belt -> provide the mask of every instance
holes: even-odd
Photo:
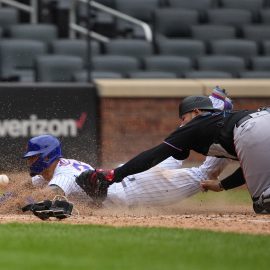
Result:
[[[236,126],[237,128],[246,121],[252,118],[250,115],[246,115],[246,116],[240,119],[236,124]]]
[[[237,128],[246,121],[252,118],[254,118],[264,115],[268,113],[270,113],[270,110],[267,109],[257,112],[247,115],[239,120],[236,124],[236,126]]]

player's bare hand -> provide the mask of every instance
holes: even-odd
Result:
[[[205,180],[200,183],[202,191],[206,192],[206,191],[210,190],[212,191],[219,192],[224,190],[219,181],[215,180]]]

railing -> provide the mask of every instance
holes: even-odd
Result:
[[[92,31],[89,32],[85,27],[80,26],[76,24],[71,23],[70,25],[71,29],[76,31],[82,34],[86,35],[90,35],[92,38],[105,43],[109,42],[110,39],[102,35]],[[74,38],[73,34],[71,37]]]
[[[12,0],[0,0],[0,5],[3,4],[5,4],[14,7],[18,9],[26,12],[30,14],[30,19],[31,23],[37,23],[38,21],[38,15],[37,17],[38,11],[38,0],[32,0],[30,1],[30,5],[23,4],[18,1]]]
[[[143,30],[147,41],[152,42],[153,38],[152,30],[148,24],[142,21],[130,16],[126,14],[113,9],[101,4],[94,1],[90,1],[90,6],[109,14],[113,16],[129,22],[135,25],[136,25],[140,26]],[[109,39],[94,32],[90,31],[87,30],[87,29],[76,24],[76,4],[77,2],[81,2],[89,5],[89,1],[85,0],[73,0],[72,5],[70,9],[70,36],[73,37],[75,36],[74,30],[82,33],[88,35],[86,34],[90,32],[91,37],[98,39],[101,37],[103,40],[100,39],[100,41],[107,42],[109,41]]]

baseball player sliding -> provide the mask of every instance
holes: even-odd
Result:
[[[110,186],[107,191],[107,195],[103,205],[107,207],[118,205],[121,206],[139,206],[137,205],[150,206],[167,205],[178,202],[201,191],[200,182],[207,179],[215,179],[229,162],[225,159],[220,159],[213,157],[207,157],[204,163],[200,167],[186,168],[182,168],[182,161],[169,157],[158,165],[144,172],[129,176],[123,179],[122,183],[115,183]],[[73,195],[83,197],[85,194],[82,188],[76,183],[76,179],[82,172],[95,169],[91,165],[72,159],[67,159],[62,157],[61,146],[58,139],[50,135],[41,135],[33,138],[29,140],[27,150],[24,157],[27,161],[30,170],[30,174],[33,175],[32,180],[33,185],[38,186],[46,186],[42,189],[55,192],[55,194],[68,196]],[[214,107],[220,110],[232,110],[232,102],[226,95],[225,90],[216,87],[210,97]]]

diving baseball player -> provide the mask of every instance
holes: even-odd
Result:
[[[139,205],[150,206],[167,205],[178,202],[188,197],[197,193],[201,190],[200,185],[200,181],[208,179],[215,179],[229,162],[225,159],[219,159],[212,157],[207,157],[204,163],[199,168],[182,168],[182,162],[172,157],[169,157],[158,165],[144,172],[129,176],[123,179],[122,183],[115,183],[110,186],[107,191],[107,197],[103,204],[108,207],[116,205],[135,206]],[[43,135],[29,139],[28,148],[24,156],[28,161],[29,168],[32,175],[36,175],[32,179],[33,185],[47,185],[59,194],[82,196],[86,195],[80,187],[76,184],[75,179],[84,171],[89,170],[94,170],[90,165],[73,159],[66,159],[62,157],[60,141],[51,135]],[[226,96],[225,92],[216,87],[210,97],[215,107],[222,110],[230,110],[232,107],[232,103]]]

